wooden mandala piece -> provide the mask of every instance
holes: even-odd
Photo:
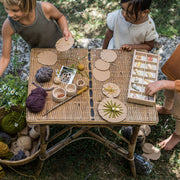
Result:
[[[116,60],[117,56],[117,55],[114,51],[110,50],[103,50],[101,53],[100,57],[105,61],[108,62],[114,62]]]
[[[108,84],[104,84],[102,90],[103,94],[107,96],[108,97],[116,97],[120,94],[120,90],[118,86],[116,84],[112,83],[106,83]]]
[[[70,36],[67,41],[66,39],[65,41],[65,37],[62,38],[57,41],[55,46],[57,51],[60,51],[61,52],[69,50],[73,45],[74,44],[74,40],[73,37]]]
[[[107,98],[105,99],[101,102],[100,103],[98,107],[98,111],[100,116],[105,120],[109,122],[120,122],[124,120],[126,118],[127,114],[127,107],[120,101],[116,99],[111,98]]]

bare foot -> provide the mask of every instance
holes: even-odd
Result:
[[[172,135],[163,141],[159,143],[159,146],[162,148],[160,149],[171,150],[180,142],[180,135],[176,135],[174,132]]]
[[[171,115],[172,111],[171,113],[171,110],[165,109],[165,107],[157,105],[156,104],[156,109],[159,114],[162,114]]]

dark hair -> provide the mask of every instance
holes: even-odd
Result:
[[[138,13],[139,11],[143,11],[149,9],[150,9],[150,7],[152,0],[121,0],[121,3],[129,2],[129,4],[127,10],[132,6],[131,12],[129,13],[135,13],[136,19],[136,21],[138,17]]]

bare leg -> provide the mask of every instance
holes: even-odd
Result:
[[[172,114],[171,110],[166,109],[164,106],[162,106],[156,105],[156,109],[159,114],[164,114],[168,115]]]
[[[172,150],[180,141],[180,135],[178,135],[174,132],[172,135],[163,141],[159,143],[159,146],[161,146],[161,149],[170,150]]]

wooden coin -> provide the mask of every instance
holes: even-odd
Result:
[[[60,52],[69,50],[73,45],[74,44],[74,40],[73,37],[69,36],[68,40],[65,40],[65,37],[62,38],[57,41],[55,46],[57,51],[61,51]]]
[[[104,61],[101,59],[97,59],[99,60],[95,61],[95,67],[99,70],[105,71],[103,70],[108,70],[110,66],[110,63]]]
[[[100,81],[104,81],[110,78],[110,71],[109,70],[105,71],[101,71],[95,68],[93,70],[93,74],[96,80]]]
[[[146,153],[151,154],[152,153],[156,153],[160,151],[159,149],[154,146],[150,143],[145,143],[143,147],[142,148],[143,152]]]
[[[116,52],[115,52],[111,50],[103,50],[100,55],[101,59],[102,59],[107,62],[114,62],[116,60],[117,56]]]
[[[158,160],[160,158],[161,154],[160,150],[159,152],[155,152],[150,154],[144,153],[141,155],[149,159],[154,160]]]

